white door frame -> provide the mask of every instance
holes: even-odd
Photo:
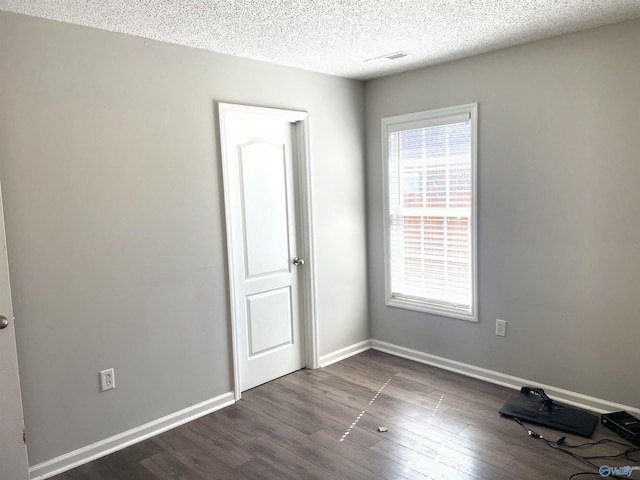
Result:
[[[288,121],[295,125],[294,146],[296,183],[298,248],[299,256],[305,259],[304,268],[299,270],[300,280],[300,317],[304,340],[304,349],[305,367],[313,369],[318,368],[319,364],[317,344],[317,334],[315,290],[315,260],[313,224],[312,191],[309,139],[309,114],[305,112],[223,103],[219,103],[219,124],[227,238],[228,273],[230,296],[230,306],[234,396],[236,401],[241,398],[240,377],[238,350],[237,317],[235,306],[235,268],[232,250],[234,240],[231,225],[230,197],[232,185],[227,165],[228,149],[232,146],[226,145],[225,119],[229,116],[255,118],[272,118],[282,121]]]

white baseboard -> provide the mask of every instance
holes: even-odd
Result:
[[[319,359],[319,366],[322,368],[352,356],[370,349],[371,347],[371,340],[365,340],[322,356]]]
[[[636,416],[640,416],[640,408],[612,402],[607,400],[601,399],[543,384],[536,381],[513,376],[433,355],[377,340],[371,340],[371,348],[377,350],[421,363],[426,364],[495,384],[516,390],[525,385],[530,385],[543,388],[548,395],[559,402],[568,404],[601,413],[624,410]]]
[[[30,467],[29,471],[31,480],[39,480],[48,478],[99,458],[151,437],[235,403],[233,393],[229,392],[171,414],[127,431],[46,461]]]

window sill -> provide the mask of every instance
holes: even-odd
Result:
[[[428,303],[415,300],[400,298],[396,298],[392,297],[385,302],[387,306],[437,315],[473,322],[478,322],[477,316],[475,314],[453,308],[441,307]]]

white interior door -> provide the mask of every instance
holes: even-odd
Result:
[[[303,113],[223,105],[221,107],[221,134],[228,238],[232,312],[235,333],[236,387],[243,391],[304,367],[305,363],[304,339],[300,311],[300,269],[306,268],[300,260],[296,207],[296,146],[295,123]]]
[[[4,220],[2,212],[2,202],[0,193],[0,479],[25,480],[29,478],[26,448],[23,438],[24,426],[17,361],[17,356],[11,299],[5,237]]]

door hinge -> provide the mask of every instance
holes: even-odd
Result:
[[[26,446],[26,431],[27,430],[23,429],[23,441]]]

